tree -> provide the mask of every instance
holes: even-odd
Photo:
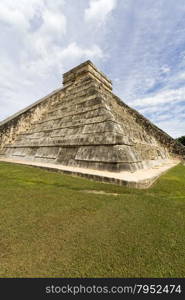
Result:
[[[185,136],[182,136],[178,138],[177,137],[177,141],[184,145],[185,147]]]

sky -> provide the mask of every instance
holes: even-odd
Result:
[[[127,104],[137,110],[159,127],[175,138],[185,134],[185,4],[183,0],[73,0],[1,0],[0,7],[0,121],[48,94],[58,88],[62,87],[62,74],[81,63],[89,59],[112,80],[114,93],[118,96]]]

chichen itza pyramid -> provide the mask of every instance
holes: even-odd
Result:
[[[185,148],[135,110],[128,106],[112,93],[112,83],[106,76],[95,67],[91,61],[86,61],[63,75],[63,87],[50,94],[9,118],[0,123],[0,160],[22,163],[59,170],[104,181],[139,187],[147,187],[165,170],[178,163],[185,153]],[[154,170],[154,174],[148,177],[143,175],[144,169],[146,174]],[[134,174],[141,174],[138,180],[131,179]]]

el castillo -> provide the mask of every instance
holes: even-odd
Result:
[[[86,61],[63,75],[63,87],[55,91],[9,118],[0,123],[0,160],[26,164],[82,176],[97,180],[141,188],[147,188],[163,173],[180,162],[185,155],[185,147],[177,142],[171,137],[140,114],[135,110],[128,106],[112,92],[112,82],[90,61]]]
[[[109,278],[136,277],[173,278],[185,276],[184,262],[185,254],[185,219],[184,215],[185,193],[185,168],[184,163],[185,147],[151,122],[138,112],[127,105],[112,92],[112,82],[88,60],[63,74],[63,86],[0,123],[0,277],[23,278]]]

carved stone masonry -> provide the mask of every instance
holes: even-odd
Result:
[[[97,170],[104,170],[112,172],[120,172],[124,170],[134,172],[140,169],[145,169],[150,168],[161,163],[170,158],[181,158],[185,153],[185,148],[179,144],[171,137],[148,120],[136,111],[128,106],[112,93],[112,83],[106,76],[95,67],[91,61],[86,61],[63,75],[63,88],[57,90],[11,117],[0,123],[0,157],[38,162],[51,163]]]

